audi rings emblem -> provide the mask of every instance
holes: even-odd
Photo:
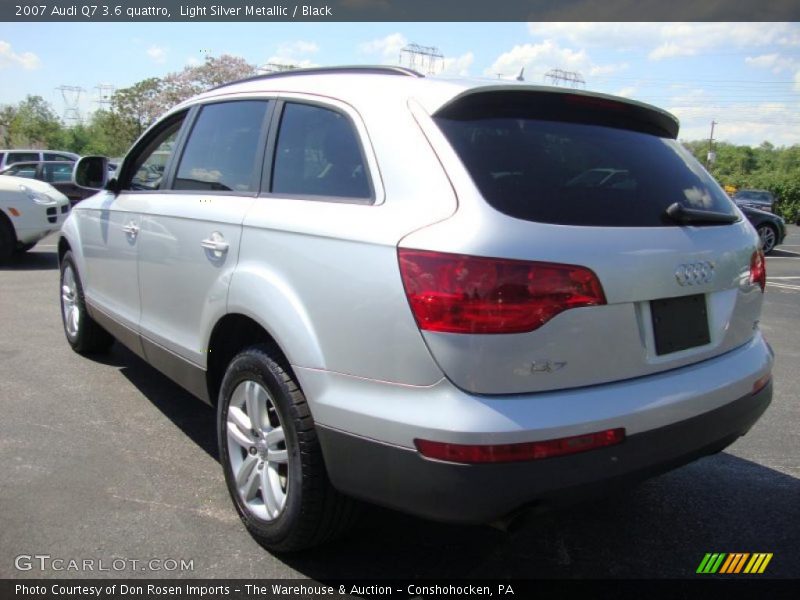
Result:
[[[690,286],[703,284],[711,282],[714,276],[714,263],[707,261],[679,265],[675,272],[675,276],[678,283],[682,286]]]

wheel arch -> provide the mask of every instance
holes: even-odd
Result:
[[[288,373],[297,381],[286,354],[270,332],[260,323],[248,315],[237,313],[229,313],[220,318],[215,324],[210,334],[207,349],[208,356],[207,361],[206,380],[209,398],[213,406],[217,404],[220,387],[227,367],[236,354],[248,347],[258,344],[267,346],[270,350],[271,357]]]

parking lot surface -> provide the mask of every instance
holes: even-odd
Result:
[[[214,412],[117,344],[106,358],[86,359],[72,352],[63,337],[59,310],[56,238],[52,235],[12,266],[0,269],[0,401],[3,410],[0,425],[0,577],[91,577],[370,578],[692,577],[706,552],[767,552],[775,554],[763,576],[800,578],[800,254],[800,227],[790,226],[786,243],[767,259],[768,284],[761,326],[776,353],[774,402],[749,434],[721,453],[600,500],[529,518],[509,533],[488,527],[462,527],[433,523],[379,508],[368,508],[358,526],[343,539],[310,552],[289,556],[273,556],[255,543],[241,525],[227,494],[214,441]],[[94,560],[93,570],[16,569],[16,556],[37,554],[65,560]],[[192,568],[170,568],[182,560]]]

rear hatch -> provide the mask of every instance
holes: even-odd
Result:
[[[746,343],[755,333],[762,303],[763,263],[757,252],[757,236],[717,183],[676,140],[677,122],[669,114],[644,105],[591,95],[525,90],[486,90],[465,94],[437,111],[431,119],[446,141],[439,153],[459,196],[460,208],[453,217],[407,236],[399,246],[400,271],[412,311],[434,358],[453,383],[472,392],[491,394],[522,393],[592,385],[642,376],[710,359]]]

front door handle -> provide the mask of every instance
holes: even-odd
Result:
[[[208,239],[203,239],[200,243],[201,247],[214,253],[215,257],[220,257],[229,250],[229,246],[228,242],[224,241],[224,238],[220,232],[213,232]]]
[[[132,221],[122,227],[122,231],[129,235],[133,237],[137,237],[140,228]]]

